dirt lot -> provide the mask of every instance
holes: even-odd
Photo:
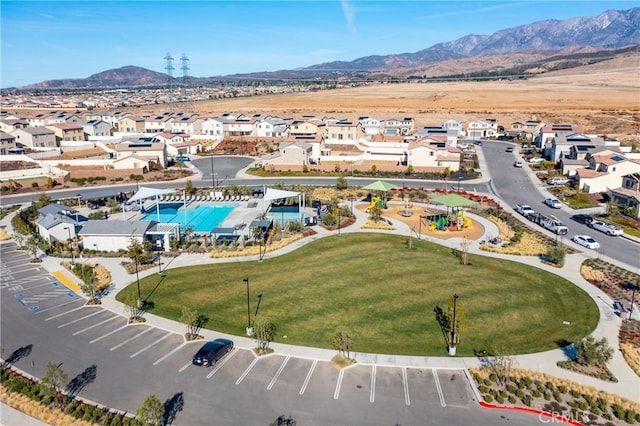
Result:
[[[438,124],[449,118],[456,118],[466,121],[491,117],[498,118],[500,124],[508,128],[510,123],[517,120],[538,119],[548,122],[571,122],[584,126],[585,132],[618,137],[627,142],[640,139],[640,54],[628,58],[583,67],[579,70],[567,70],[550,73],[529,80],[474,82],[388,84],[317,92],[205,101],[196,104],[197,112],[218,114],[226,112],[286,114],[298,118],[304,114],[344,117],[353,120],[364,114],[381,118],[413,116],[418,126]]]

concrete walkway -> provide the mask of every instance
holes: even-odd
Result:
[[[557,268],[542,263],[538,257],[501,255],[480,250],[480,241],[492,235],[498,235],[498,229],[493,223],[480,216],[467,214],[474,220],[480,223],[485,229],[485,236],[471,243],[470,253],[511,260],[540,268],[561,276],[572,282],[590,295],[600,309],[600,320],[592,335],[597,338],[606,337],[612,347],[616,349],[608,367],[618,379],[619,383],[611,383],[559,368],[556,363],[567,358],[561,349],[534,354],[513,356],[518,368],[549,373],[555,376],[565,378],[640,402],[640,380],[627,364],[618,348],[618,332],[622,319],[614,313],[613,300],[605,293],[582,278],[579,271],[583,261],[589,257],[583,253],[567,255],[564,268]],[[354,356],[359,364],[374,364],[384,366],[426,367],[439,368],[467,368],[481,365],[477,357],[421,357],[360,353],[356,352]],[[114,286],[102,300],[102,307],[122,315],[127,315],[126,307],[115,300],[115,294],[135,280],[135,275],[128,274],[121,264],[127,258],[91,258],[91,262],[99,262],[111,271]],[[213,259],[207,254],[182,254],[174,259],[163,258],[162,271],[207,263],[222,263],[232,261],[258,261],[257,255],[235,258]],[[273,342],[271,346],[277,353],[298,357],[329,360],[336,354],[334,350],[297,346]],[[411,229],[399,220],[389,219],[397,230],[391,231],[360,229],[369,216],[354,207],[357,220],[353,225],[341,229],[341,233],[366,232],[392,233],[409,236]],[[337,234],[337,231],[329,231],[322,227],[315,226],[316,235],[295,242],[275,252],[266,253],[264,259],[282,255],[320,238]],[[145,312],[147,324],[182,335],[185,331],[184,324]],[[209,330],[203,330],[202,334],[208,339],[219,337],[232,337],[238,347],[249,349],[255,347],[255,342],[248,337],[228,336]],[[78,279],[67,272],[60,264],[61,258],[45,257],[42,266],[50,272],[65,273],[79,284]],[[421,239],[426,240],[453,248],[459,248],[462,237],[443,240],[422,235]],[[141,278],[159,273],[156,266],[139,273]],[[634,308],[634,319],[640,319],[640,312]]]

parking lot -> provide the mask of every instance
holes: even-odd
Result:
[[[31,374],[42,376],[48,362],[60,363],[71,381],[91,370],[94,378],[84,382],[78,391],[82,396],[128,411],[135,411],[149,394],[154,393],[162,400],[180,396],[185,402],[175,424],[201,424],[203,416],[215,410],[222,424],[260,424],[283,413],[295,413],[300,420],[322,419],[318,424],[334,421],[343,424],[353,424],[352,420],[358,419],[358,424],[374,424],[395,422],[424,424],[424,416],[444,421],[452,414],[470,416],[470,411],[487,414],[476,403],[463,370],[356,365],[339,371],[327,361],[292,357],[280,354],[256,357],[251,350],[235,348],[210,369],[192,365],[192,357],[203,342],[185,342],[183,335],[145,324],[127,324],[126,312],[112,312],[98,305],[85,305],[85,299],[69,290],[37,264],[29,264],[29,254],[18,250],[13,243],[0,244],[2,280],[2,346],[5,358],[12,357],[15,366]]]

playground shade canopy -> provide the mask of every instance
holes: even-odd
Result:
[[[363,187],[363,189],[373,191],[389,191],[396,186],[397,185],[395,185],[391,183],[379,180],[368,185]]]
[[[267,188],[263,200],[271,200],[287,198],[301,195],[300,192],[287,191],[283,190],[275,189],[271,188]]]
[[[448,207],[459,207],[474,206],[478,204],[478,203],[460,195],[456,194],[449,194],[431,198],[431,202],[435,204],[442,204]]]

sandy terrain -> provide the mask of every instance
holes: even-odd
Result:
[[[615,60],[608,64],[603,63],[591,65],[578,70],[573,69],[549,73],[529,80],[474,82],[388,84],[317,92],[205,101],[195,104],[197,112],[217,114],[227,112],[284,114],[299,118],[304,114],[342,117],[354,120],[361,116],[366,115],[384,118],[413,116],[418,126],[438,124],[452,117],[466,121],[494,116],[507,128],[512,121],[536,118],[548,122],[572,122],[582,125],[588,133],[606,134],[610,136],[631,135],[640,136],[640,55]]]

